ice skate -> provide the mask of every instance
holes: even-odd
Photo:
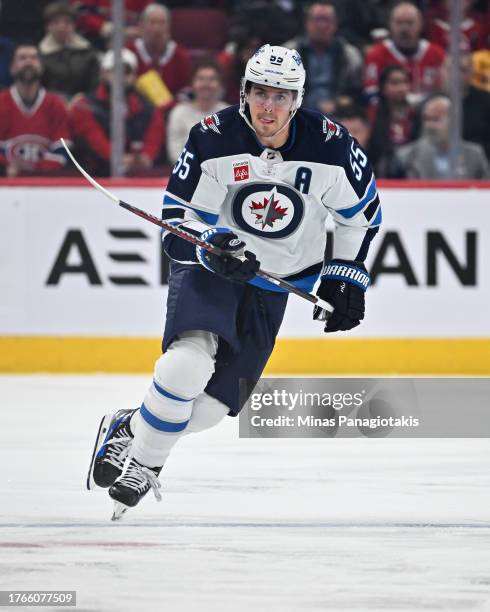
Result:
[[[153,489],[154,495],[158,502],[162,500],[160,492],[161,484],[157,477],[162,469],[161,467],[149,468],[141,465],[133,457],[124,472],[109,489],[109,495],[115,502],[112,520],[119,520],[128,509],[137,505],[150,489]]]
[[[113,414],[105,415],[100,424],[93,452],[87,479],[87,489],[91,490],[97,486],[105,488],[111,486],[122,473],[133,437],[129,424],[131,416],[136,410],[122,409]]]

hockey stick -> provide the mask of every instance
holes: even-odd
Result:
[[[74,157],[63,138],[62,137],[61,141],[69,157],[79,171],[87,180],[90,184],[119,206],[171,233],[218,256],[225,254],[224,250],[198,239],[192,234],[171,225],[153,215],[121,200],[101,185],[84,170]],[[326,311],[327,319],[334,309],[332,305],[312,294],[303,291],[299,289],[292,284],[278,277],[271,273],[259,269],[256,273],[256,275],[318,306]]]

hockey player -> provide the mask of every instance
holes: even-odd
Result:
[[[217,424],[226,415],[237,416],[245,399],[239,396],[239,379],[247,379],[250,389],[259,378],[272,351],[289,295],[255,276],[260,261],[263,268],[310,292],[320,276],[317,294],[336,308],[328,321],[323,310],[315,307],[313,318],[324,322],[326,333],[352,329],[364,318],[364,293],[370,281],[364,263],[371,240],[380,227],[381,215],[375,180],[364,151],[345,129],[316,111],[301,110],[305,74],[300,55],[295,50],[265,45],[249,60],[242,83],[240,103],[208,117],[191,129],[189,138],[173,170],[163,200],[163,219],[226,251],[220,258],[169,233],[163,237],[164,247],[172,261],[162,355],[155,364],[153,381],[139,410],[125,410],[103,417],[89,473],[88,486],[109,487],[109,496],[116,501],[114,519],[136,503],[152,488],[159,499],[158,475],[173,446],[183,434],[200,431]],[[330,212],[336,223],[332,260],[323,262],[326,241],[325,222]]]

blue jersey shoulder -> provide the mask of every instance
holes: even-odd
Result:
[[[250,130],[241,117],[238,111],[239,107],[237,105],[228,107],[217,113],[209,115],[204,118],[191,129],[190,138],[199,154],[201,163],[209,159],[248,152],[251,144],[250,137]]]
[[[345,128],[320,112],[309,109],[300,109],[296,116],[298,137],[297,135],[297,143],[292,152],[299,159],[339,166],[344,166],[347,160],[350,135]]]

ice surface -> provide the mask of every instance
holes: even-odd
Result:
[[[351,611],[490,610],[490,440],[381,440],[377,439],[239,440],[237,419],[228,419],[213,430],[185,437],[177,445],[161,475],[165,499],[159,505],[149,494],[140,507],[129,512],[120,524],[110,522],[112,505],[104,491],[84,491],[86,472],[100,417],[107,411],[139,405],[149,379],[139,376],[0,376],[0,589],[77,589],[77,610],[203,612],[347,610]]]

